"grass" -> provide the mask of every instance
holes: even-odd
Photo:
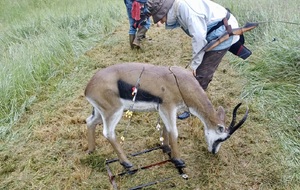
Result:
[[[0,97],[1,101],[0,116],[0,120],[3,126],[1,127],[0,138],[4,138],[13,124],[17,121],[24,111],[35,101],[37,96],[43,91],[44,86],[47,86],[50,80],[58,76],[62,77],[68,72],[67,68],[70,62],[75,62],[86,51],[92,47],[95,43],[103,38],[114,30],[120,18],[124,17],[124,13],[119,11],[123,6],[119,4],[112,6],[116,2],[110,1],[100,4],[96,1],[53,1],[49,2],[37,0],[17,2],[1,1],[1,26],[0,30],[1,52],[0,60],[1,66],[0,76],[1,86]]]
[[[85,118],[90,114],[91,108],[83,96],[84,87],[96,70],[120,62],[135,61],[152,63],[158,65],[176,65],[185,66],[190,60],[191,52],[190,39],[180,30],[169,31],[152,26],[148,34],[153,41],[144,41],[145,51],[130,51],[127,36],[128,23],[125,18],[125,8],[122,1],[108,1],[99,3],[99,1],[56,1],[47,2],[39,0],[17,1],[0,1],[0,39],[2,44],[0,58],[1,69],[0,76],[1,85],[0,98],[1,102],[0,115],[0,189],[112,189],[104,165],[104,160],[116,157],[111,147],[101,134],[101,125],[97,131],[97,151],[91,155],[84,155],[87,147]],[[119,187],[126,188],[165,177],[172,177],[170,181],[160,183],[147,189],[298,189],[300,184],[299,169],[299,70],[299,35],[295,32],[300,26],[281,23],[265,23],[246,35],[246,44],[254,53],[248,60],[244,61],[228,54],[220,66],[208,90],[208,95],[215,106],[224,105],[229,118],[235,104],[241,101],[250,108],[250,114],[245,126],[223,145],[217,156],[208,154],[203,134],[202,124],[194,118],[178,122],[179,134],[179,145],[182,157],[187,164],[186,170],[190,178],[186,181],[177,176],[172,165],[166,165],[142,172],[138,175],[116,178]],[[230,8],[242,24],[247,21],[266,21],[283,20],[295,22],[299,21],[299,5],[296,0],[282,1],[259,1],[259,8],[256,1],[229,1],[217,0],[222,4]],[[155,128],[158,113],[135,113],[131,125],[128,129],[124,149],[129,153],[156,146],[159,136]],[[137,167],[163,159],[167,157],[158,151],[131,160]],[[122,135],[128,121],[123,117],[117,129],[118,136]],[[112,168],[114,172],[123,170],[117,162]]]
[[[278,1],[260,1],[261,5],[259,9],[254,2],[247,2],[248,6],[246,11],[239,7],[233,7],[239,17],[245,16],[245,20],[256,21],[269,21],[269,23],[262,23],[252,34],[256,37],[250,36],[250,46],[254,53],[255,59],[250,59],[248,64],[242,63],[241,70],[243,74],[247,79],[249,84],[245,86],[241,96],[245,99],[254,104],[261,113],[263,117],[268,119],[266,126],[271,131],[271,135],[279,141],[284,151],[285,156],[276,158],[285,164],[286,170],[282,180],[287,184],[291,182],[300,183],[300,175],[298,171],[300,168],[300,145],[300,132],[299,128],[300,124],[300,101],[299,97],[300,93],[300,57],[299,53],[300,47],[299,43],[300,37],[299,33],[295,33],[299,25],[284,23],[287,22],[298,23],[299,19],[299,15],[290,13],[296,12],[299,6],[295,1],[288,1],[284,2]],[[272,6],[272,11],[267,11],[262,7]],[[251,38],[260,40],[255,43]],[[247,9],[252,9],[248,15],[243,13],[249,13]],[[239,61],[232,64],[239,64]]]

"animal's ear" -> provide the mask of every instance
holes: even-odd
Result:
[[[217,111],[218,116],[224,123],[225,121],[225,111],[223,107],[221,106],[220,105]]]

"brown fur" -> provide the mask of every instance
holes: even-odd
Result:
[[[208,129],[216,131],[219,126],[224,126],[224,120],[225,114],[223,108],[219,108],[216,112],[206,94],[190,71],[179,67],[173,66],[169,67],[163,66],[156,66],[148,64],[138,63],[124,63],[108,67],[99,71],[92,77],[85,90],[85,95],[90,102],[94,107],[96,113],[87,119],[88,129],[88,133],[89,151],[92,152],[95,148],[95,126],[105,120],[103,131],[104,135],[110,142],[117,153],[121,163],[127,167],[131,167],[131,164],[125,155],[121,147],[117,141],[114,133],[114,129],[121,118],[123,110],[122,103],[117,85],[117,80],[122,80],[134,86],[135,86],[140,75],[139,89],[145,90],[156,96],[161,98],[162,102],[159,106],[159,113],[165,125],[168,134],[164,133],[164,145],[171,145],[171,157],[176,160],[180,160],[177,144],[177,140],[178,134],[176,124],[176,116],[177,110],[183,107],[189,108],[192,114],[200,118]]]

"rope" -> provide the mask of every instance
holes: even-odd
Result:
[[[132,94],[134,96],[132,100],[134,102],[126,112],[124,116],[129,118],[129,120],[125,129],[122,136],[121,137],[121,144],[124,144],[126,133],[127,135],[127,130],[131,123],[133,112],[133,107],[135,103],[137,94],[138,93],[138,89],[140,85],[140,81],[143,73],[145,69],[143,66],[143,69],[140,74],[134,87]],[[163,142],[164,138],[162,136],[163,131],[161,130],[161,132],[160,130],[161,128],[160,124],[160,117],[158,116],[156,128],[160,133],[160,137],[159,139],[162,145],[163,145]],[[159,108],[159,106],[157,106],[157,111]]]
[[[129,121],[126,127],[122,136],[121,137],[121,144],[124,144],[125,138],[124,136],[127,134],[127,130],[131,123],[133,112],[133,107],[135,103],[136,98],[138,91],[138,89],[140,85],[140,81],[143,73],[145,69],[144,66],[137,80],[132,93],[133,97],[132,102],[133,102],[132,104],[126,112],[124,116],[129,118]]]

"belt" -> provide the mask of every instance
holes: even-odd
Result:
[[[231,15],[229,11],[228,10],[225,18],[224,18],[220,21],[207,32],[207,35],[209,35],[209,34],[223,25],[224,25],[226,29],[230,34],[231,32],[227,30],[229,29],[230,31],[231,29],[230,25],[228,25],[228,21],[230,17],[230,15]],[[230,27],[230,29],[228,28]]]

